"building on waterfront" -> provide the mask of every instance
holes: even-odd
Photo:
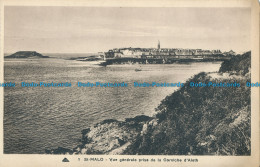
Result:
[[[112,49],[107,52],[105,52],[105,58],[111,59],[114,58],[151,58],[155,59],[176,58],[180,59],[183,58],[199,58],[212,57],[212,58],[221,56],[231,56],[236,54],[231,49],[231,51],[223,53],[219,50],[211,50],[193,49],[173,48],[161,48],[160,41],[158,40],[157,48],[130,48],[132,47],[126,48],[116,48]]]

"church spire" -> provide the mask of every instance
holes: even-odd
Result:
[[[160,50],[160,41],[158,39],[158,50]]]

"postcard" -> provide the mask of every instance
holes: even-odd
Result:
[[[259,165],[259,2],[255,0],[231,0],[221,1],[215,0],[175,1],[89,1],[13,1],[1,0],[1,79],[0,83],[1,93],[1,130],[0,137],[1,145],[0,166],[6,167],[17,166],[176,166],[182,167],[195,166],[217,166],[255,167]]]

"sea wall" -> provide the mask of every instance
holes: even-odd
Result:
[[[182,63],[201,62],[206,62],[223,61],[228,60],[232,57],[229,56],[227,57],[217,57],[199,58],[190,57],[184,58],[116,58],[106,59],[106,61],[100,64],[103,65],[103,66],[117,64],[165,64]]]
[[[251,130],[251,119],[250,114],[251,110],[250,101],[251,88],[245,86],[246,82],[250,80],[251,75],[250,68],[251,53],[249,52],[242,55],[239,55],[222,63],[219,72],[209,73],[201,73],[196,75],[187,81],[184,86],[172,94],[166,97],[156,109],[157,114],[153,117],[139,116],[122,121],[112,120],[106,120],[88,129],[82,130],[82,140],[80,145],[71,150],[65,148],[61,148],[50,150],[46,150],[46,153],[53,154],[123,154],[172,155],[250,155],[251,145],[250,128]],[[200,83],[239,83],[241,87],[190,87],[189,82]]]

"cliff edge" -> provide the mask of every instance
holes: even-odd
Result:
[[[250,129],[251,120],[250,113],[251,113],[250,98],[251,92],[250,87],[245,86],[247,81],[250,82],[250,76],[251,52],[244,53],[246,54],[236,56],[230,60],[223,62],[219,71],[215,73],[201,73],[195,76],[186,83],[185,86],[164,99],[158,107],[156,116],[157,122],[157,126],[150,126],[149,122],[145,125],[145,129],[125,151],[124,154],[142,154],[187,155],[250,155],[251,146],[250,133]],[[189,82],[201,83],[206,83],[210,82],[215,83],[240,83],[241,87],[190,87]]]

